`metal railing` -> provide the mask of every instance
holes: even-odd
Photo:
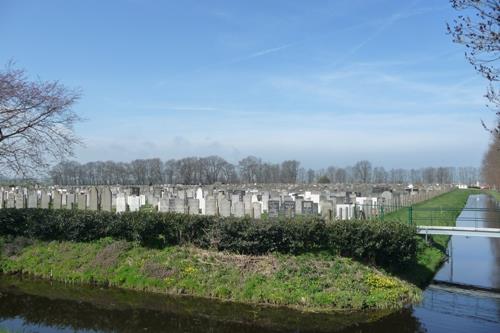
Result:
[[[491,227],[500,228],[500,208],[465,208],[443,207],[436,207],[430,208],[410,206],[406,207],[398,207],[383,205],[364,205],[354,204],[354,219],[377,220],[396,220],[413,225],[444,226],[452,226],[459,225],[465,227]]]

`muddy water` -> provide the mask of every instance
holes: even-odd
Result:
[[[171,297],[127,291],[91,287],[71,286],[43,281],[24,280],[17,277],[0,277],[0,326],[16,332],[233,332],[429,332],[500,332],[500,294],[432,285],[426,289],[422,304],[393,313],[348,314],[340,315],[304,314],[294,310],[231,304],[185,297]],[[500,239],[454,237],[450,243],[451,260],[437,273],[436,279],[487,287],[500,288]],[[469,197],[467,207],[490,208],[498,204],[486,196],[481,195]],[[470,224],[469,212],[465,212],[457,219],[457,225]],[[500,216],[488,216],[490,222],[500,222]],[[490,226],[486,221],[484,227]]]

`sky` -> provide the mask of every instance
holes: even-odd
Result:
[[[384,167],[479,166],[490,137],[481,125],[481,119],[492,123],[494,115],[486,109],[484,95],[487,84],[464,58],[464,47],[453,43],[446,31],[446,21],[451,23],[457,12],[444,0],[399,1],[323,0],[226,0],[140,1],[0,0],[0,67],[11,59],[34,78],[59,81],[68,87],[82,89],[82,98],[73,109],[86,120],[75,127],[76,134],[83,139],[85,145],[75,150],[75,159],[81,162],[100,160],[128,161],[139,158],[159,157],[164,160],[192,156],[219,155],[234,163],[248,155],[254,155],[272,163],[295,158],[305,167],[315,168],[351,165],[364,158]]]

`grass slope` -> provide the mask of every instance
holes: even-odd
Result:
[[[173,246],[162,250],[148,249],[132,243],[107,239],[89,243],[28,241],[24,239],[3,240],[0,270],[5,273],[21,273],[71,283],[87,283],[107,285],[130,289],[170,294],[183,294],[246,303],[287,306],[306,311],[326,312],[344,310],[400,308],[406,304],[419,301],[421,294],[418,288],[397,278],[352,260],[324,253],[306,254],[297,256],[276,254],[261,256],[240,255],[204,250],[192,247]]]
[[[500,202],[500,192],[495,190],[488,190],[486,191],[485,192],[485,193],[493,197],[494,198],[499,202]]]

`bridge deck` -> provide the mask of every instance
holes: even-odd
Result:
[[[439,235],[462,236],[474,236],[481,237],[500,238],[500,228],[487,228],[465,227],[436,226],[417,226],[417,233],[425,235]]]

